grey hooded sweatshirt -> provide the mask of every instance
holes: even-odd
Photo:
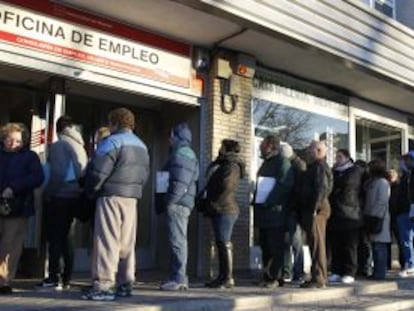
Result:
[[[50,146],[48,156],[48,162],[50,166],[50,176],[48,184],[45,191],[48,196],[51,196],[65,198],[75,198],[79,196],[81,191],[78,180],[85,175],[88,158],[84,146],[84,142],[80,133],[74,127],[68,127],[58,134],[59,140]]]

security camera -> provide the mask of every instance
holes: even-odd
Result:
[[[208,50],[202,48],[196,47],[195,47],[193,51],[193,68],[197,70],[199,72],[207,72],[210,68],[210,55]]]

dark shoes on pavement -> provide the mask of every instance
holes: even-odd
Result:
[[[221,288],[221,289],[234,287],[233,270],[233,247],[231,242],[225,242],[218,241],[216,244],[219,262],[219,274],[216,279],[206,283],[205,286],[211,288]]]
[[[312,281],[307,281],[300,285],[300,288],[317,288],[319,289],[326,288],[326,284],[319,283]]]
[[[0,286],[0,295],[4,295],[11,294],[13,293],[13,289],[9,286],[7,285],[3,285],[5,286]]]
[[[36,288],[39,289],[51,289],[59,291],[62,290],[70,289],[70,283],[68,280],[64,280],[61,284],[58,279],[48,278],[47,278],[43,280],[43,281],[36,285]]]

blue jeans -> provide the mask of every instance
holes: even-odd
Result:
[[[397,217],[397,222],[400,238],[402,251],[404,255],[405,262],[406,268],[414,268],[414,251],[413,246],[414,228],[414,224],[409,218],[408,213],[404,213]]]
[[[389,254],[388,253],[388,243],[374,242],[372,245],[373,259],[374,263],[373,276],[376,279],[385,279],[387,268],[387,263]]]
[[[238,218],[238,215],[232,215],[226,214],[228,215],[217,215],[212,218],[212,224],[215,236],[216,243],[217,242],[229,242],[231,241],[231,237],[234,225]]]
[[[171,272],[170,276],[170,280],[180,283],[188,283],[186,271],[188,252],[187,233],[189,218],[191,211],[189,208],[179,205],[171,205],[167,207],[168,240],[171,253],[171,257],[170,268]]]

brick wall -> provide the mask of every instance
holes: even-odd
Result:
[[[251,228],[250,227],[250,208],[249,204],[250,200],[250,166],[252,145],[251,128],[251,103],[252,79],[233,74],[232,81],[238,86],[236,107],[234,111],[229,114],[222,111],[220,79],[211,73],[209,83],[208,101],[202,112],[204,115],[203,121],[204,123],[205,141],[202,167],[204,171],[210,161],[216,157],[222,140],[226,138],[234,139],[240,142],[242,147],[241,156],[244,160],[246,164],[246,170],[248,174],[242,181],[237,194],[237,198],[240,208],[240,215],[233,232],[234,253],[235,269],[248,269],[250,260],[249,256]],[[214,258],[214,251],[211,247],[214,243],[214,239],[209,221],[205,218],[202,224],[204,234],[202,243],[203,247],[201,262],[201,269],[199,269],[199,273],[206,275],[216,268],[216,261]],[[228,55],[226,57],[233,57]]]

